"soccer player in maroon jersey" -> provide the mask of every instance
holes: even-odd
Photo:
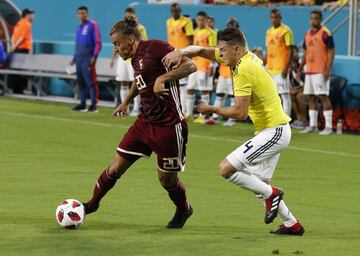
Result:
[[[172,220],[168,223],[167,228],[182,228],[187,220],[192,214],[193,210],[187,201],[185,187],[178,177],[178,172],[184,170],[186,145],[187,141],[188,130],[181,107],[178,89],[179,85],[178,80],[196,71],[196,66],[189,58],[183,58],[181,66],[169,72],[162,63],[162,58],[168,53],[174,50],[167,42],[155,40],[142,41],[140,33],[136,27],[136,21],[130,18],[118,22],[114,25],[110,33],[111,39],[115,47],[115,52],[125,60],[131,57],[135,80],[125,101],[113,111],[113,116],[119,116],[123,118],[128,109],[129,102],[140,93],[141,103],[141,113],[120,142],[112,164],[101,174],[94,189],[92,198],[84,206],[87,214],[94,212],[98,209],[100,201],[132,164],[141,157],[149,157],[153,151],[157,154],[158,177],[161,184],[168,193],[170,198],[176,206],[176,211]]]

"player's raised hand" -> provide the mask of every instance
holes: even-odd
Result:
[[[118,116],[123,119],[125,118],[125,115],[128,109],[128,105],[126,104],[120,104],[114,111],[112,114],[113,117],[117,117]]]
[[[158,95],[162,100],[164,95],[168,96],[169,94],[169,89],[167,89],[165,88],[165,84],[163,80],[159,77],[158,77],[155,82],[154,85],[153,89],[154,93]]]
[[[213,107],[206,102],[207,101],[200,100],[196,108],[198,112],[203,113],[201,114],[205,114],[211,112],[211,107]]]
[[[167,67],[172,69],[177,68],[180,64],[182,60],[182,55],[180,50],[175,50],[173,51],[168,53],[162,60],[163,64]]]

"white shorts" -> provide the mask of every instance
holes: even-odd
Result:
[[[124,61],[121,57],[118,57],[117,60],[116,77],[116,81],[134,81],[134,71],[131,64],[131,61],[127,60],[128,61]]]
[[[330,89],[330,80],[329,78],[326,82],[322,74],[306,74],[305,76],[304,89],[303,94],[306,95],[329,95]]]
[[[219,76],[216,89],[216,93],[219,94],[233,95],[233,91],[232,80],[231,78],[225,78],[221,76]]]
[[[289,90],[290,84],[289,77],[286,77],[285,79],[280,75],[282,74],[277,74],[279,75],[273,75],[273,77],[275,81],[277,88],[278,94],[282,94],[289,93],[290,89]]]
[[[180,86],[187,85],[188,81],[188,77],[184,77],[184,78],[179,79],[179,84]]]
[[[237,170],[250,172],[259,178],[264,181],[269,181],[272,177],[281,152],[283,150],[288,147],[291,137],[291,129],[289,123],[272,128],[267,128],[263,130],[229,154],[226,158]]]
[[[212,77],[209,76],[209,74],[203,71],[196,71],[188,76],[187,90],[191,90],[210,91],[212,91],[213,87],[212,86]]]

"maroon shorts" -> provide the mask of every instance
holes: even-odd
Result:
[[[153,150],[156,154],[158,167],[161,171],[168,172],[176,172],[184,170],[186,155],[186,147],[188,132],[186,121],[179,123],[174,126],[158,126],[150,124],[138,118],[125,135],[121,141],[117,149],[118,154],[130,162],[134,162],[141,157],[149,158]]]

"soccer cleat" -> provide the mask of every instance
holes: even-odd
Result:
[[[98,111],[96,107],[97,106],[92,105],[88,108],[88,112],[93,113],[97,113]]]
[[[332,133],[332,128],[326,128],[320,132],[319,131],[319,135],[331,135]]]
[[[193,120],[194,123],[198,123],[202,124],[205,120],[205,117],[202,115],[200,115]]]
[[[85,212],[87,215],[97,211],[99,207],[99,204],[98,204],[94,207],[93,208],[89,208],[89,204],[87,203],[82,203],[84,207],[85,211]]]
[[[284,235],[294,235],[301,236],[304,234],[305,230],[304,228],[299,221],[297,223],[290,227],[287,227],[283,225],[280,225],[278,229],[270,231],[271,234]]]
[[[301,130],[300,133],[307,133],[316,132],[318,129],[315,127],[308,126],[306,127],[304,128],[306,129]]]
[[[73,109],[72,107],[72,111],[81,112],[87,112],[88,111],[85,106],[78,104],[80,105],[76,105]]]
[[[283,190],[279,188],[273,187],[272,186],[272,191],[273,191],[271,196],[265,200],[266,208],[265,217],[264,222],[267,224],[271,223],[276,217],[278,213],[280,201],[281,201],[284,194]]]
[[[129,115],[129,116],[134,117],[138,117],[139,116],[139,112],[137,111],[132,111]]]
[[[193,209],[189,203],[189,207],[188,212],[184,213],[182,213],[177,210],[176,210],[175,214],[170,222],[168,223],[167,228],[172,229],[178,229],[183,228],[187,220],[193,213]]]
[[[304,130],[306,127],[306,121],[295,120],[290,126],[291,126],[291,128],[295,129]]]
[[[230,118],[225,122],[224,122],[223,126],[228,127],[234,126],[236,123],[236,121],[234,119]]]

